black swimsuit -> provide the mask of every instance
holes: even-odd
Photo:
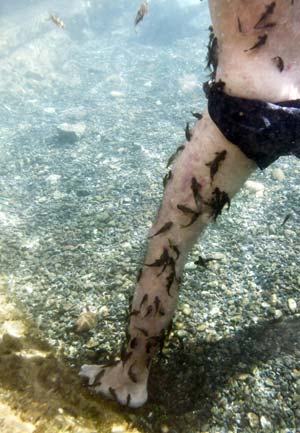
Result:
[[[292,155],[300,158],[300,99],[274,103],[251,99],[241,98],[227,95],[224,91],[225,82],[219,81],[212,84],[204,83],[204,90],[208,99],[208,111],[211,118],[226,138],[231,142],[238,146],[247,157],[255,161],[259,168],[264,169],[281,156]]]

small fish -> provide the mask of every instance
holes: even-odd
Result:
[[[290,219],[292,215],[291,214],[287,214],[284,219],[282,223],[281,222],[281,226],[285,225],[286,222]]]
[[[189,122],[186,123],[185,132],[185,136],[187,141],[190,141],[192,137],[192,134],[190,130],[189,123]]]
[[[253,46],[248,49],[244,50],[244,52],[247,52],[258,48],[262,46],[266,43],[268,36],[269,35],[265,34],[261,36],[258,36],[258,40]]]
[[[188,214],[195,214],[196,212],[190,208],[186,206],[179,204],[177,204],[177,208],[183,212],[183,213]]]
[[[221,214],[223,208],[227,203],[227,207],[229,210],[230,206],[230,199],[228,195],[225,191],[221,191],[217,186],[212,193],[213,197],[209,203],[205,203],[211,206],[213,210],[212,215],[215,221],[217,217],[217,216]]]
[[[174,222],[170,221],[166,223],[156,232],[156,233],[151,236],[147,237],[150,239],[169,230],[170,230],[173,225],[173,223]]]
[[[210,167],[210,176],[212,181],[213,181],[215,174],[218,172],[219,168],[221,162],[225,160],[227,152],[228,151],[224,150],[220,152],[215,152],[216,156],[213,161],[210,162],[205,164],[206,166]]]
[[[180,255],[180,251],[176,245],[174,244],[173,243],[170,239],[168,239],[169,245],[170,248],[176,253],[176,257],[175,260],[177,260],[178,259]]]
[[[139,282],[141,278],[143,270],[141,269],[143,268],[139,269],[137,277],[137,282]]]
[[[276,66],[279,70],[281,72],[282,72],[284,68],[284,64],[283,59],[279,56],[277,56],[271,59]]]
[[[165,188],[167,184],[171,179],[173,175],[172,176],[172,172],[170,169],[169,172],[164,176],[163,180],[163,184],[164,188]]]
[[[207,46],[208,51],[207,54],[206,59],[207,63],[206,65],[206,69],[210,69],[211,72],[210,77],[213,81],[215,79],[216,75],[216,71],[218,64],[218,41],[213,31],[213,27],[211,25],[208,29],[210,33],[209,38],[209,42]]]
[[[151,305],[150,304],[147,308],[146,312],[144,316],[144,318],[148,317],[152,312],[153,310],[153,306]]]
[[[151,357],[148,357],[146,361],[146,368],[149,369],[152,359]]]
[[[128,376],[131,380],[132,382],[136,383],[138,382],[136,374],[133,372],[133,368],[134,364],[132,364],[128,370]]]
[[[200,191],[202,187],[195,177],[192,177],[191,182],[191,187],[193,194],[193,195],[198,212],[200,212],[200,210],[202,207],[202,198],[199,191]]]
[[[137,26],[143,19],[145,15],[149,13],[149,9],[148,4],[146,1],[143,1],[140,6],[137,12],[136,18],[135,18],[134,22],[134,26]]]
[[[216,260],[218,259],[210,258],[204,258],[200,256],[199,256],[198,260],[194,262],[197,265],[203,266],[203,267],[207,268],[207,263],[210,263],[208,262]]]
[[[161,258],[157,259],[152,263],[148,264],[144,264],[144,266],[153,267],[159,267],[163,265],[170,259],[168,251],[165,247],[163,251],[163,252],[160,257]]]
[[[148,337],[148,333],[145,329],[138,327],[134,327],[139,331],[146,337]]]
[[[175,279],[176,275],[175,271],[173,271],[168,275],[167,280],[167,287],[166,285],[168,295],[171,297],[170,290],[173,283]]]
[[[94,384],[100,385],[101,383],[100,379],[101,379],[105,372],[105,369],[102,370],[96,375],[94,380]]]
[[[140,311],[138,310],[133,310],[129,313],[129,317],[134,316],[136,316],[140,314]]]
[[[167,267],[168,266],[172,266],[170,267],[175,268],[175,262],[173,258],[169,256],[167,260],[165,262],[160,273],[156,275],[158,276],[157,277],[161,275],[165,270]]]
[[[155,314],[157,314],[159,309],[160,303],[160,298],[159,300],[158,296],[155,296],[154,302],[155,310]]]
[[[238,27],[239,32],[242,33],[242,25],[239,17],[237,17]]]
[[[141,303],[140,304],[140,309],[142,307],[145,302],[147,302],[148,298],[148,294],[145,294],[142,299]]]
[[[131,400],[131,396],[130,392],[127,396],[126,405],[129,406]]]
[[[111,387],[109,387],[108,390],[112,396],[117,402],[118,400],[117,395],[115,389],[114,389]]]
[[[197,220],[200,215],[200,213],[194,212],[194,214],[191,219],[189,223],[185,225],[181,225],[181,228],[185,228],[189,227]]]
[[[188,215],[192,215],[192,217],[190,221],[187,225],[181,225],[181,228],[185,228],[188,227],[194,223],[200,215],[200,213],[193,210],[183,205],[178,204],[177,207],[180,210],[184,213]]]
[[[275,27],[276,25],[276,23],[274,22],[269,22],[271,23],[267,23],[263,25],[260,27],[258,28],[261,30]]]
[[[135,337],[131,340],[130,344],[130,348],[133,349],[137,347],[138,343],[138,339]]]
[[[183,151],[185,147],[186,146],[182,145],[178,147],[174,154],[172,154],[168,161],[166,166],[167,168],[171,165],[172,165],[176,158],[179,152]]]
[[[199,120],[201,120],[203,117],[203,115],[199,113],[195,112],[191,112],[192,116]]]
[[[255,24],[254,29],[260,29],[266,19],[273,14],[276,4],[276,2],[274,1],[269,4],[265,6],[265,11],[261,16],[257,23]]]
[[[121,353],[121,360],[123,365],[123,367],[126,363],[131,357],[133,353],[134,352],[126,352],[126,349],[124,348]]]
[[[54,23],[54,24],[60,28],[65,29],[65,25],[63,21],[57,16],[53,14],[50,14],[49,18],[47,19],[50,20]]]
[[[148,341],[146,344],[146,353],[149,354],[151,350],[152,346],[151,341]]]

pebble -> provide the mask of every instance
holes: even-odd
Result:
[[[260,419],[260,423],[263,430],[270,430],[272,428],[272,424],[271,423],[265,416],[261,416]]]
[[[285,179],[285,175],[282,169],[278,168],[274,168],[272,171],[272,176],[275,180],[282,181]]]
[[[99,310],[99,314],[103,317],[107,317],[109,315],[109,311],[108,307],[104,305],[105,306],[102,306]]]
[[[283,316],[283,314],[281,310],[276,309],[274,312],[274,318],[278,320],[279,319]]]
[[[213,316],[220,315],[220,311],[221,312],[219,307],[218,306],[214,306],[214,308],[213,306],[209,313]]]
[[[291,313],[295,313],[297,310],[297,304],[295,300],[291,298],[289,298],[288,301],[288,306],[291,312]]]
[[[91,338],[91,339],[87,341],[86,346],[87,348],[91,349],[97,347],[99,343],[99,341],[93,338]]]
[[[110,92],[110,95],[113,97],[123,97],[125,96],[124,93],[123,93],[119,91],[114,91],[114,90]]]
[[[81,139],[84,134],[86,130],[86,125],[80,122],[78,123],[71,124],[67,123],[63,123],[57,126],[57,130],[59,139],[64,142],[71,143],[73,143]]]
[[[76,322],[76,328],[77,332],[85,332],[90,330],[91,329],[95,328],[95,327],[97,323],[97,316],[96,314],[89,311],[81,313]]]
[[[285,228],[284,233],[287,238],[292,238],[292,239],[297,237],[297,233],[294,231],[290,229],[286,229]]]
[[[197,269],[197,265],[193,262],[189,262],[185,265],[185,269],[188,270],[192,270]]]
[[[273,306],[275,306],[277,303],[277,296],[274,292],[271,296],[271,297],[270,301]]]
[[[255,181],[254,181],[249,180],[245,182],[245,186],[249,192],[254,193],[261,193],[263,192],[265,187],[264,186],[262,183]]]
[[[168,433],[170,431],[168,426],[164,424],[164,425],[161,426],[161,432],[164,433]]]
[[[110,216],[108,212],[105,211],[101,213],[97,216],[96,221],[99,224],[107,222],[110,218]]]
[[[249,423],[249,425],[252,427],[257,427],[259,424],[259,418],[255,413],[251,412],[249,412],[248,414],[247,412],[247,416]]]
[[[189,305],[188,304],[184,304],[182,310],[183,314],[187,315],[185,316],[190,316],[191,314],[191,309]]]

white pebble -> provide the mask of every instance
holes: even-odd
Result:
[[[215,316],[220,314],[220,308],[218,306],[214,306],[210,311],[210,315]]]
[[[245,182],[245,186],[250,192],[255,193],[263,193],[265,187],[264,186],[262,183],[255,181],[253,181],[249,180]]]
[[[272,176],[275,180],[282,181],[285,179],[285,175],[283,171],[281,170],[283,169],[278,168],[274,168],[272,171]]]
[[[193,262],[188,262],[185,267],[186,270],[193,270],[197,268],[197,265]]]
[[[183,314],[187,316],[190,316],[191,314],[191,309],[189,305],[188,304],[184,304],[182,310]]]
[[[99,314],[103,317],[107,317],[109,314],[109,310],[107,306],[102,306],[99,310]]]
[[[272,424],[271,423],[265,416],[261,416],[260,418],[260,422],[261,426],[264,430],[267,429],[268,429],[272,428]]]
[[[251,412],[250,411],[247,415],[248,420],[251,427],[257,427],[259,424],[259,418],[255,413]]]
[[[291,312],[294,313],[296,312],[297,308],[297,304],[295,300],[291,298],[289,298],[288,301],[288,306]]]
[[[283,314],[281,310],[276,309],[274,312],[274,318],[278,320],[279,319],[283,316]]]
[[[124,97],[124,93],[118,91],[114,91],[114,90],[110,92],[110,95],[113,97]]]

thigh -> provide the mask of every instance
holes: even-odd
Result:
[[[209,0],[210,8],[214,32],[218,40],[218,62],[217,78],[227,82],[226,92],[250,98],[256,98],[276,101],[300,98],[300,78],[298,73],[300,65],[300,52],[299,48],[300,36],[300,3],[295,1],[287,0],[268,1],[264,2],[260,0]]]

